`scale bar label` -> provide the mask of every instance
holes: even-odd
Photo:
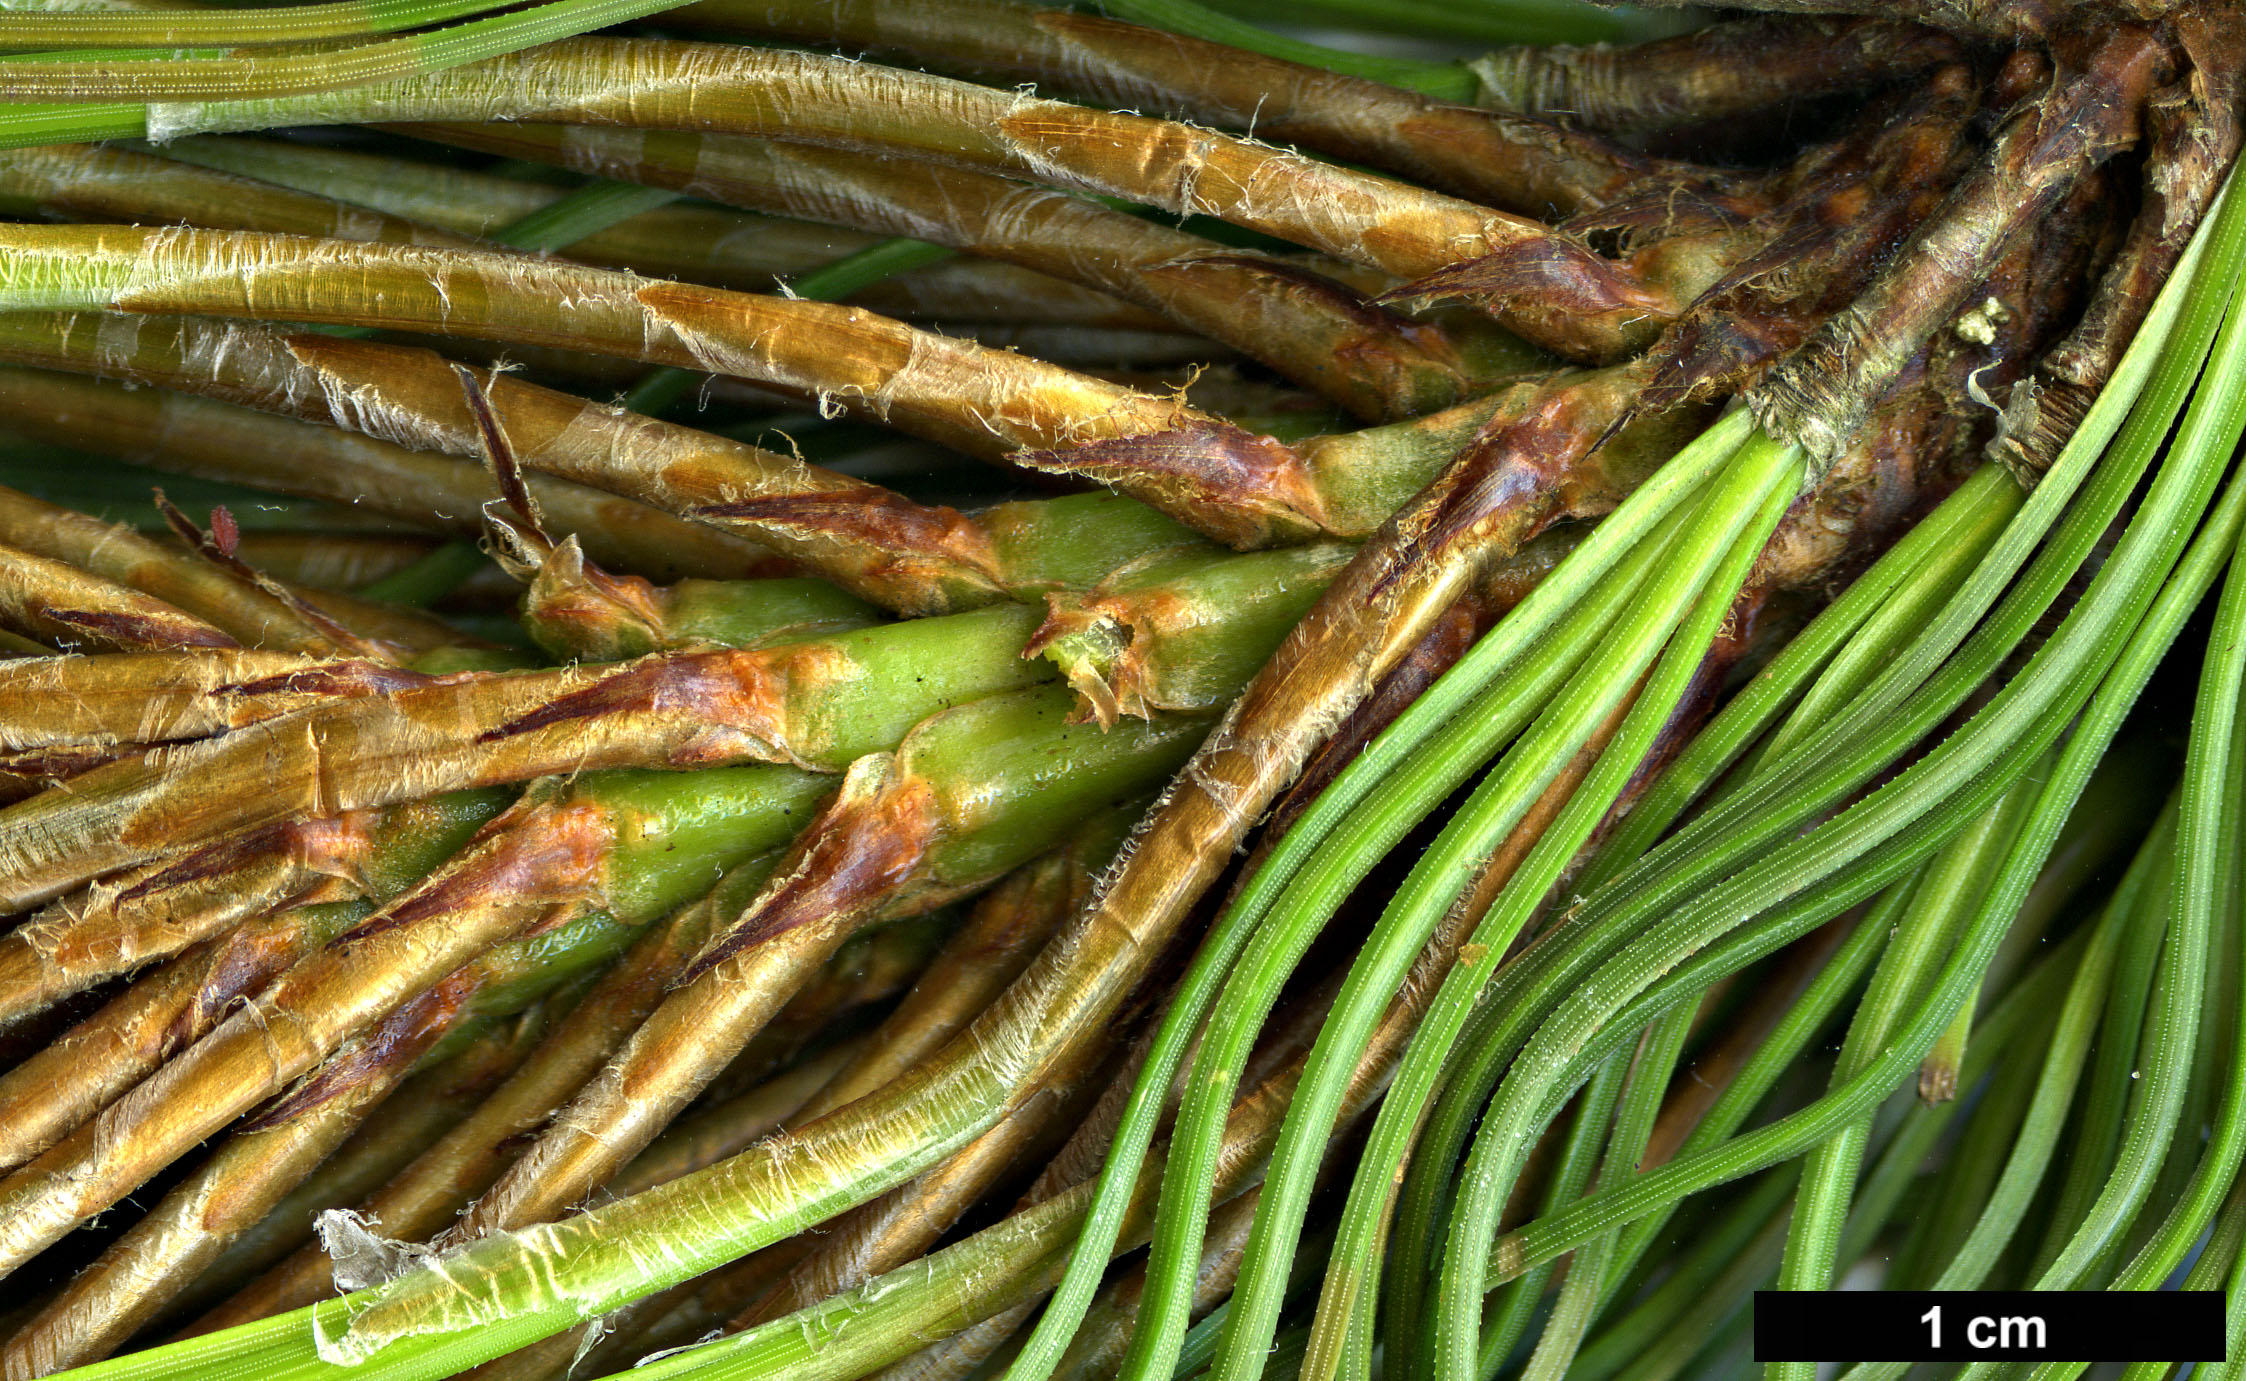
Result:
[[[1926,1362],[1931,1361],[2212,1362],[2225,1360],[2224,1295],[2219,1291],[2108,1292],[1756,1291],[1754,1303],[1754,1355],[1759,1362]]]

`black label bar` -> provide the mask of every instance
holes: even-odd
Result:
[[[2224,1295],[2219,1291],[2108,1292],[1756,1291],[1754,1305],[1754,1355],[1759,1362],[1907,1362],[2001,1360],[2080,1362],[2212,1362],[2225,1360]]]

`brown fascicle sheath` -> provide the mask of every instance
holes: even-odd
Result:
[[[142,319],[134,348],[115,352],[117,330],[73,332],[66,319],[0,321],[0,355],[62,369],[97,369],[118,380],[160,383],[162,388],[137,388],[41,369],[0,368],[0,417],[16,434],[182,474],[356,506],[433,530],[471,538],[480,535],[479,507],[492,493],[480,467],[421,449],[429,443],[413,436],[414,447],[341,429],[326,400],[289,392],[315,426],[172,390],[192,387],[216,397],[257,398],[248,380],[260,341],[255,329],[196,321]],[[772,568],[779,560],[768,547],[612,492],[538,474],[529,481],[551,523],[559,532],[578,535],[588,552],[606,565],[654,578],[736,578]],[[203,354],[210,368],[191,377],[179,373],[196,337],[229,339],[239,349]],[[244,534],[244,553],[258,564],[254,551],[266,534]]]
[[[1710,24],[1683,35],[1628,45],[1518,45],[1497,49],[1468,63],[1483,84],[1476,102],[1484,107],[1526,114],[1554,111],[1569,126],[1614,133],[1657,131],[1734,120],[1801,100],[1882,84],[1956,60],[1960,50],[1956,40],[1932,28],[1891,20],[1854,17],[1786,19],[1762,16]]]
[[[17,199],[58,218],[92,221],[175,223],[403,243],[491,247],[477,238],[255,179],[112,145],[60,144],[0,151],[0,207]]]
[[[1460,401],[1475,383],[1474,371],[1445,331],[1372,306],[1346,287],[1269,255],[1240,251],[1076,196],[978,172],[803,145],[716,135],[513,123],[400,127],[406,131],[455,144],[666,188],[741,207],[946,245],[1104,290],[1236,350],[1371,422],[1405,417]]]
[[[46,906],[0,939],[0,1026],[96,983],[182,951],[266,909],[295,902],[333,878],[350,878],[370,847],[363,818],[350,817],[280,822],[99,880]]]
[[[23,633],[65,649],[102,653],[201,647],[233,650],[241,646],[230,634],[197,616],[126,585],[15,546],[0,544],[0,619]]]
[[[379,695],[329,702],[257,722],[222,738],[162,747],[79,775],[71,784],[0,810],[0,899],[17,908],[45,900],[105,873],[280,821],[327,816],[464,789],[609,766],[688,768],[754,761],[801,761],[789,745],[789,707],[810,704],[840,659],[831,650],[811,644],[765,650],[662,654],[630,662],[513,673],[461,673]]]
[[[0,541],[52,562],[65,563],[151,599],[172,605],[223,633],[223,641],[201,635],[188,640],[192,645],[222,647],[230,645],[320,654],[360,650],[339,644],[336,629],[322,626],[290,602],[259,589],[191,553],[159,543],[132,530],[55,505],[16,490],[0,487]],[[138,645],[161,647],[162,641],[143,641]]]
[[[1860,297],[1747,393],[1747,403],[1770,434],[1801,443],[1817,463],[1828,464],[1844,450],[1875,406],[1937,330],[1956,316],[1967,294],[1989,273],[2016,236],[2052,213],[2093,169],[2138,140],[2143,100],[2160,77],[2167,53],[2147,30],[2120,25],[2110,30],[2078,70],[2060,69],[2046,94],[2029,99],[2005,124],[1981,163],[1965,174],[1937,214],[1919,227]]]
[[[490,823],[479,837],[427,882],[382,908],[331,944],[298,963],[71,1136],[0,1183],[0,1266],[10,1270],[122,1196],[210,1134],[317,1066],[344,1041],[369,1028],[485,949],[599,893],[614,825],[597,808],[532,795]]]
[[[1570,215],[1598,207],[1636,182],[1694,174],[1720,186],[1721,175],[1647,157],[1551,120],[1454,105],[1377,81],[1335,73],[1232,46],[1082,12],[982,0],[900,3],[895,0],[704,0],[670,14],[668,21],[684,29],[778,34],[819,43],[896,52],[964,75],[1045,83],[1115,109],[1149,111],[1313,149],[1345,161],[1376,167],[1475,202],[1530,216]]]
[[[752,905],[691,959],[669,993],[536,1141],[438,1241],[441,1246],[557,1218],[585,1193],[611,1179],[718,1071],[710,1062],[711,1051],[735,1051],[778,1010],[840,946],[891,899],[892,884],[913,871],[936,828],[933,792],[894,789],[886,754],[855,766]]]
[[[447,71],[355,88],[347,109],[321,96],[257,102],[256,123],[542,120],[772,137],[1003,173],[1070,190],[1125,198],[1179,214],[1205,214],[1411,280],[1467,260],[1503,256],[1514,292],[1491,303],[1500,323],[1537,344],[1577,359],[1607,360],[1626,353],[1683,306],[1673,286],[1646,282],[1551,227],[1403,183],[1178,122],[1097,110],[899,69],[791,51],[647,40],[577,38]],[[231,128],[223,110],[206,107],[176,111],[178,134]]]
[[[997,459],[1096,441],[1146,437],[1223,452],[1239,467],[1270,481],[1260,488],[1213,489],[1180,476],[1135,495],[1222,540],[1249,547],[1317,531],[1318,514],[1301,510],[1304,493],[1295,456],[1286,446],[1185,406],[1013,354],[918,330],[853,307],[736,293],[500,254],[234,232],[126,227],[0,226],[0,283],[64,276],[51,290],[27,288],[13,306],[361,323],[580,350],[734,376],[841,408],[976,455]]]

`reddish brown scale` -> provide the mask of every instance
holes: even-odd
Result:
[[[658,1004],[669,978],[686,959],[680,944],[702,933],[696,907],[652,927],[571,1011],[568,1024],[550,1034],[515,1076],[501,1083],[495,1094],[360,1206],[389,1235],[409,1242],[430,1238],[491,1184],[552,1113],[596,1071],[611,1049]],[[297,1253],[228,1303],[197,1322],[188,1333],[206,1332],[310,1303],[334,1293],[331,1262],[316,1245]]]
[[[2002,307],[1984,318],[1989,333],[1985,343],[1948,332],[1912,362],[1817,489],[1796,502],[1757,565],[1750,588],[1773,591],[1817,588],[1886,546],[1918,515],[1944,497],[1970,472],[1996,420],[1992,409],[1973,395],[2017,378],[2051,334],[2078,307],[2088,258],[2110,206],[2093,180],[2080,187],[2043,222],[2037,235],[2015,244],[1971,294]]]
[[[388,661],[390,649],[361,636],[298,593],[249,566],[236,553],[240,534],[231,513],[222,506],[212,511],[212,532],[206,533],[169,501],[161,488],[153,493],[153,502],[168,526],[199,556],[246,588],[275,600],[341,652]]]
[[[99,647],[130,648],[195,647],[231,649],[241,646],[230,636],[216,629],[195,627],[179,621],[121,612],[49,607],[43,617],[66,630],[65,641],[90,644]]]
[[[1338,317],[1356,322],[1363,330],[1358,337],[1342,342],[1341,351],[1371,362],[1392,352],[1391,341],[1402,342],[1412,350],[1456,364],[1453,344],[1443,331],[1375,306],[1354,288],[1301,266],[1277,259],[1239,254],[1216,254],[1197,259],[1194,263],[1230,267],[1268,284],[1271,291],[1313,300]]]
[[[1728,394],[1785,351],[1799,345],[1824,317],[1853,299],[1889,251],[1937,202],[1957,169],[1965,123],[1974,109],[1974,94],[1963,68],[1947,68],[1899,113],[1883,110],[1863,135],[1839,149],[1818,179],[1772,217],[1782,228],[1769,244],[1734,267],[1649,352],[1656,365],[1639,404],[1648,411]]]
[[[992,560],[987,541],[973,522],[949,508],[920,505],[882,488],[810,466],[791,466],[790,480],[799,491],[722,503],[680,503],[690,494],[711,492],[736,477],[725,464],[733,454],[757,454],[713,439],[700,472],[688,465],[667,463],[650,498],[663,497],[684,516],[734,516],[760,518],[776,510],[817,551],[839,542],[846,549],[894,550],[897,542],[947,573],[957,570],[991,572]],[[462,425],[465,404],[447,372],[447,362],[433,352],[331,338],[291,336],[287,342],[292,353],[324,373],[363,385],[379,380],[384,398],[445,425]],[[560,444],[586,415],[583,401],[494,373],[480,382],[523,463],[595,486],[615,480]],[[686,432],[649,419],[631,422],[668,436]]]
[[[706,931],[713,901],[707,898],[647,932],[570,1010],[568,1026],[554,1030],[520,1066],[490,1074],[499,1086],[360,1208],[392,1238],[416,1242],[432,1236],[499,1174],[527,1134],[545,1121],[658,1002],[664,988]],[[925,948],[892,943],[914,933],[907,927],[890,931],[850,962],[834,961],[784,1008],[755,1044],[773,1046],[778,1061],[790,1060],[806,1038],[831,1026],[840,1013],[893,995],[916,974]],[[198,1334],[282,1311],[333,1294],[331,1262],[316,1245],[297,1253],[187,1330]],[[643,1160],[633,1170],[654,1168]]]
[[[1478,576],[1517,550],[1520,542],[1553,517],[1551,501],[1534,496],[1535,445],[1554,420],[1544,414],[1520,426],[1521,451],[1499,444],[1474,447],[1386,523],[1296,626],[1180,776],[1179,785],[1150,820],[1125,864],[1107,875],[1096,898],[1039,962],[1064,962],[1085,928],[1115,927],[1131,953],[1152,958],[1162,952],[1263,811],[1296,776],[1329,730],[1352,714],[1389,670],[1407,655]],[[1649,466],[1679,446],[1693,419],[1676,417],[1624,430],[1602,452],[1601,466]],[[1606,390],[1620,394],[1595,408],[1582,396],[1570,446],[1581,455],[1633,390],[1626,371],[1610,369],[1548,401]],[[1111,1018],[1144,976],[1145,964],[1134,963],[1082,1005],[1086,1035]],[[1069,1057],[1080,1045],[1072,1040],[1044,1057],[1049,1064]]]
[[[850,367],[820,387],[874,420],[981,458],[1002,458],[1025,439],[1060,441],[1094,426],[1115,436],[1160,429],[1147,424],[1154,417],[1191,420],[1190,410],[1159,399],[1120,397],[1111,390],[1094,390],[1109,411],[1096,418],[1086,419],[1073,402],[1044,393],[1007,392],[963,368],[951,368],[949,381],[963,391],[974,385],[987,406],[1004,406],[1007,426],[993,431],[992,419],[953,396],[939,396],[928,387],[934,379],[920,378],[921,389],[899,389],[899,378],[927,369],[914,358],[929,348],[898,332],[895,323],[855,309],[838,308],[819,327],[835,358]],[[665,321],[676,340],[728,341],[742,335],[744,309],[738,296],[689,284],[649,282],[634,289],[635,300],[651,317]],[[787,387],[776,379],[751,380],[819,402],[811,393]],[[977,362],[988,366],[1008,357],[985,353]],[[705,361],[683,357],[674,361],[687,368]]]
[[[1634,200],[1643,188],[1657,187],[1704,210],[1717,222],[1750,216],[1768,205],[1750,179],[1703,166],[1629,151],[1566,125],[1514,113],[1431,103],[1398,121],[1398,133],[1412,143],[1426,172],[1421,180],[1455,194],[1538,217],[1598,215]],[[1572,157],[1566,178],[1526,176],[1506,205],[1479,189],[1491,180],[1482,170],[1523,147],[1567,147]],[[1606,176],[1587,178],[1581,172],[1595,167]]]
[[[2052,76],[2052,63],[2049,55],[2037,46],[2022,46],[2007,54],[1990,81],[1988,105],[1997,112],[2007,110],[2018,103],[2031,98],[2048,86]]]
[[[429,684],[434,678],[375,662],[316,662],[291,654],[167,649],[138,653],[14,660],[0,665],[0,752],[29,771],[41,761],[40,749],[56,753],[55,770],[74,772],[132,751],[134,746],[206,737],[298,709],[318,700],[352,698]]]
[[[856,1286],[930,1249],[980,1199],[1007,1182],[1019,1183],[1031,1168],[1062,1151],[1108,1085],[1102,1078],[1113,1074],[1119,1049],[1101,1048],[1085,1052],[1082,1063],[1057,1071],[1028,1103],[950,1158],[908,1183],[834,1221],[817,1246],[777,1286],[755,1299],[756,1282],[747,1277],[720,1287],[724,1294],[747,1304],[724,1325],[729,1333],[787,1313]]]
[[[915,612],[943,612],[953,605],[927,591],[860,581],[855,568],[869,560],[896,559],[884,540],[897,535],[912,543],[908,556],[958,584],[961,596],[979,587],[994,596],[989,546],[976,527],[951,509],[923,507],[873,485],[670,424],[607,409],[500,374],[482,382],[524,465],[535,470],[687,515],[769,489],[834,501],[831,507],[790,514],[794,548],[804,562],[874,601]],[[212,348],[211,332],[195,323],[182,323],[176,363],[155,359],[103,363],[106,371],[308,421],[400,438],[412,446],[475,455],[476,432],[448,360],[429,350],[321,335],[242,330],[240,352],[219,354],[240,366],[215,376],[183,359]],[[85,368],[81,361],[40,357],[39,364]]]
[[[1831,463],[1865,421],[1870,408],[1943,325],[1956,317],[1967,296],[2021,233],[2044,222],[2096,167],[2137,140],[2143,100],[2164,75],[2168,51],[2146,30],[2122,25],[2106,30],[2078,67],[2065,67],[2048,94],[2009,117],[1983,162],[1968,172],[1937,213],[1919,228],[1844,315],[1835,317],[1749,393],[1748,402],[1769,432],[1804,444],[1817,462]]]
[[[158,1046],[158,1060],[167,1059],[206,1035],[232,1007],[264,990],[269,983],[304,953],[304,934],[300,927],[283,924],[244,927],[219,938],[212,946],[202,967],[202,977],[187,1003],[175,1011],[163,1029]]]
[[[52,791],[0,811],[0,892],[20,906],[47,899],[97,875],[274,820],[385,805],[447,791],[604,767],[696,767],[730,762],[789,760],[778,738],[787,696],[799,701],[832,679],[833,650],[803,645],[755,653],[733,651],[661,655],[614,667],[577,666],[508,674],[465,673],[386,695],[321,704],[217,739],[155,749],[140,758],[96,768],[73,781],[70,793]]]
[[[1152,31],[1094,15],[1048,10],[1035,14],[1033,30],[1069,46],[1048,72],[1118,108],[1144,107],[1152,96],[1192,119],[1230,118],[1229,125],[1248,125],[1270,138],[1384,166],[1472,200],[1528,214],[1584,207],[1662,169],[1661,164],[1599,139],[1532,120],[1444,104],[1371,81],[1318,71],[1185,36]],[[1213,88],[1232,93],[1225,110],[1211,109],[1207,93]],[[1177,81],[1178,73],[1208,74],[1192,84]]]
[[[1160,587],[1112,594],[1096,589],[1080,596],[1061,592],[1047,593],[1047,615],[1024,646],[1023,657],[1040,656],[1061,639],[1097,631],[1120,630],[1123,646],[1096,675],[1072,661],[1063,668],[1067,679],[1082,701],[1072,718],[1073,722],[1097,721],[1110,728],[1123,716],[1147,718],[1157,709],[1142,692],[1148,680],[1147,657],[1151,641],[1165,629],[1185,624],[1201,612],[1198,605]]]
[[[768,659],[732,653],[691,654],[678,657],[645,659],[605,676],[589,686],[555,698],[479,734],[474,742],[488,744],[576,723],[602,723],[617,715],[699,713],[710,721],[769,743],[779,740],[782,715],[778,708],[783,677],[817,674],[818,663],[835,658],[821,649],[796,649],[786,658],[786,671],[774,672]],[[698,765],[691,744],[675,765]]]
[[[807,925],[862,914],[879,899],[888,897],[913,874],[941,829],[940,805],[927,782],[907,776],[864,796],[846,789],[825,806],[800,837],[805,842],[750,911],[714,939],[691,961],[673,987],[684,987],[742,952]]]
[[[1732,200],[1713,198],[1698,190],[1672,186],[1647,186],[1594,212],[1567,219],[1558,227],[1570,233],[1604,245],[1610,238],[1626,251],[1666,237],[1731,232],[1747,224],[1750,217]],[[1753,211],[1764,215],[1772,208],[1759,204]]]
[[[890,492],[869,486],[862,490],[831,494],[784,494],[681,508],[681,517],[744,520],[762,531],[800,534],[805,542],[845,532],[864,547],[873,574],[895,580],[919,580],[964,569],[977,570],[995,585],[998,578],[987,535],[975,521],[952,509],[918,504]]]
[[[0,940],[0,1022],[11,1020],[104,979],[181,951],[260,911],[300,904],[338,890],[338,882],[355,877],[370,855],[369,817],[358,812],[345,817],[276,823],[94,885],[50,905]]]
[[[2189,6],[2171,20],[2188,68],[2183,81],[2154,94],[2146,108],[2151,143],[2144,171],[2143,205],[2077,326],[2007,399],[2005,426],[1991,454],[2029,481],[2048,467],[2089,409],[2199,224],[2241,146],[2241,81],[2246,78],[2246,18],[2232,5]]]
[[[581,906],[599,895],[613,843],[612,821],[603,809],[538,799],[534,793],[496,819],[445,869],[350,933],[288,969],[257,996],[86,1124],[79,1135],[48,1151],[0,1185],[9,1212],[0,1217],[0,1256],[11,1268],[113,1203],[210,1134],[321,1064],[341,1044],[373,1026],[482,951],[545,918],[556,908]]]
[[[0,771],[23,781],[31,793],[41,790],[94,768],[133,754],[138,748],[120,745],[116,746],[62,747],[26,750],[0,754]]]
[[[410,1068],[458,1023],[480,976],[471,968],[463,968],[396,1010],[292,1090],[240,1122],[233,1131],[239,1136],[284,1123],[378,1078],[394,1079]]]
[[[1491,254],[1451,265],[1384,293],[1376,301],[1388,303],[1462,298],[1480,304],[1509,304],[1512,311],[1541,321],[1547,334],[1560,334],[1565,320],[1603,323],[1625,342],[1641,343],[1677,314],[1682,306],[1667,290],[1646,286],[1623,265],[1600,257],[1588,248],[1552,239],[1520,242]]]
[[[242,697],[277,696],[346,698],[384,694],[434,684],[439,678],[392,664],[363,660],[350,660],[313,665],[262,678],[213,687],[211,694]]]
[[[711,0],[675,15],[683,24],[783,35],[820,44],[906,55],[910,62],[1001,82],[1027,80],[1114,109],[1149,110],[1202,124],[1238,130],[1388,171],[1480,204],[1540,217],[1594,207],[1646,180],[1694,180],[1718,188],[1728,181],[1721,173],[1646,156],[1605,138],[1539,118],[1448,103],[1377,81],[1322,70],[1184,35],[1069,10],[961,5],[735,3]]]
[[[456,912],[476,912],[524,899],[533,901],[537,912],[509,926],[509,937],[551,928],[559,913],[572,915],[579,904],[597,895],[613,839],[613,822],[604,808],[589,802],[512,808],[483,825],[437,882],[415,889],[373,913],[334,942],[340,951],[389,931],[432,924]]]
[[[139,875],[133,883],[115,892],[112,907],[121,908],[160,891],[234,872],[244,864],[277,856],[289,858],[308,870],[340,874],[365,861],[372,847],[367,830],[371,818],[364,812],[354,812],[342,818],[283,822],[202,848]]]
[[[1399,418],[1457,401],[1472,386],[1444,332],[1364,305],[1357,294],[1320,279],[1264,272],[1270,257],[1226,252],[1213,242],[1056,192],[1037,192],[1010,178],[801,144],[674,133],[613,134],[512,122],[504,124],[403,126],[405,131],[481,150],[528,157],[590,173],[655,185],[757,211],[826,222],[872,233],[909,235],[1115,294],[1162,314],[1163,322],[1241,351],[1368,421]],[[1343,358],[1360,367],[1337,369]]]
[[[1489,571],[1474,590],[1443,613],[1422,638],[1378,683],[1370,694],[1326,740],[1270,814],[1257,847],[1257,859],[1365,747],[1461,657],[1479,636],[1529,593],[1573,546],[1573,541],[1554,541],[1566,534],[1556,533]],[[1256,866],[1253,860],[1243,869],[1242,876],[1252,875]]]
[[[1643,386],[1647,366],[1635,364],[1592,374],[1548,391],[1521,414],[1496,418],[1464,451],[1462,458],[1486,460],[1479,466],[1454,465],[1452,473],[1470,471],[1439,508],[1427,510],[1425,535],[1417,540],[1432,549],[1460,541],[1495,542],[1495,549],[1509,555],[1560,519],[1602,516],[1632,489],[1653,456],[1667,453],[1660,438],[1670,437],[1679,445],[1696,429],[1700,409],[1684,409],[1634,422],[1634,400]],[[1620,439],[1627,430],[1642,433],[1634,445]]]
[[[503,437],[494,427],[486,436],[495,469],[512,475],[509,516],[490,506],[485,510],[485,527],[494,559],[508,574],[528,584],[521,601],[520,623],[536,642],[561,659],[592,661],[615,661],[686,644],[670,630],[667,592],[642,577],[613,574],[587,558],[575,534],[557,544],[540,524]],[[481,395],[471,376],[462,370],[463,385]]]
[[[488,470],[499,488],[501,501],[519,517],[542,541],[552,542],[539,523],[537,504],[526,487],[520,463],[507,437],[504,427],[494,413],[489,396],[468,366],[454,361],[451,368],[483,446],[483,456]]]
[[[140,980],[0,1079],[0,1167],[12,1168],[48,1148],[164,1062],[199,1039],[239,1003],[253,998],[305,952],[307,941],[302,927],[283,914],[254,919],[194,948]]]
[[[97,652],[206,648],[231,650],[248,644],[299,646],[276,627],[272,615],[288,621],[288,612],[269,605],[261,612],[243,608],[232,583],[125,529],[0,486],[0,617],[10,629],[59,648]]]
[[[557,1217],[608,1181],[720,1073],[725,1057],[740,1051],[859,928],[900,900],[897,883],[916,863],[941,826],[932,791],[914,779],[895,780],[886,755],[861,759],[760,895],[689,963],[686,974],[608,1063],[550,1123],[547,1130],[441,1239],[446,1244]]]
[[[1165,512],[1210,503],[1196,526],[1213,537],[1245,550],[1325,533],[1324,507],[1295,450],[1280,441],[1221,423],[1209,422],[1144,434],[1103,439],[1061,449],[1015,453],[1015,463],[1040,472],[1080,476],[1104,484],[1129,487]]]

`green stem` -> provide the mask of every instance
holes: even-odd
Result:
[[[1673,32],[1678,21],[1671,15],[1630,6],[1589,6],[1574,0],[1484,0],[1472,5],[1446,5],[1427,0],[1213,0],[1217,9],[1257,22],[1301,24],[1307,15],[1348,26],[1465,42],[1537,44],[1633,43]]]
[[[437,546],[408,565],[362,587],[358,593],[361,598],[425,608],[435,603],[484,568],[487,559],[479,546],[473,542],[453,541]]]
[[[489,238],[499,243],[544,254],[559,251],[639,215],[677,200],[676,192],[611,181],[593,181],[490,232]]]
[[[1443,100],[1462,103],[1470,102],[1478,89],[1478,80],[1460,64],[1356,53],[1280,35],[1189,0],[1100,0],[1100,9],[1131,22],[1180,33],[1309,66],[1408,88]]]

